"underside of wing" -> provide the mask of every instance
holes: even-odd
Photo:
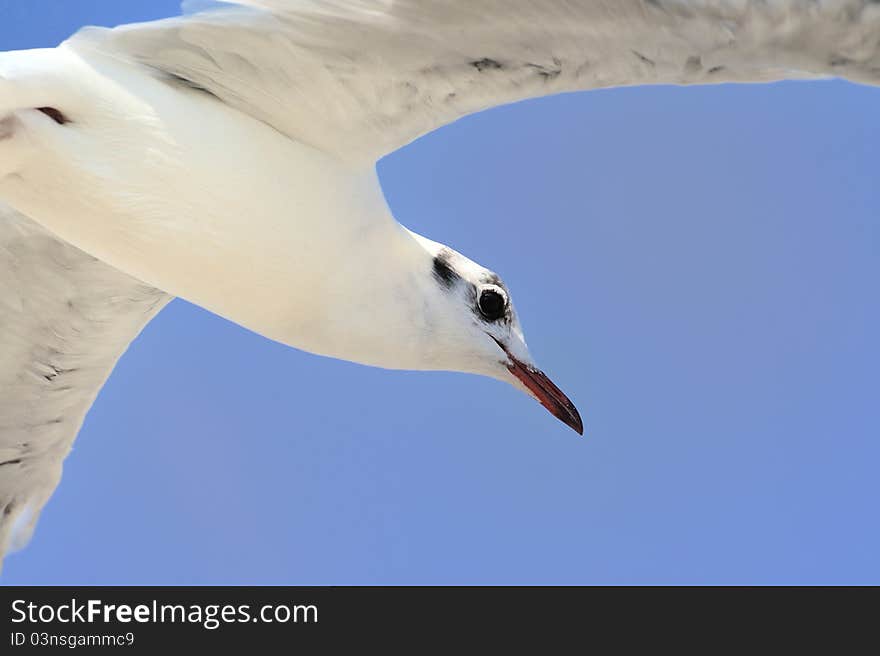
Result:
[[[21,546],[30,536],[40,511],[60,481],[62,465],[87,412],[119,357],[151,318],[170,300],[169,296],[110,267],[63,242],[21,214],[0,203],[0,558],[9,549]]]
[[[348,159],[371,161],[440,126],[469,113],[508,102],[565,91],[639,84],[687,84],[752,81],[818,76],[838,76],[869,83],[880,83],[880,4],[866,0],[428,0],[229,0],[194,15],[109,30],[87,29],[68,43],[75,49],[94,49],[124,57],[184,79],[291,137]]]

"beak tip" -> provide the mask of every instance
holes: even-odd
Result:
[[[584,432],[584,428],[583,423],[579,414],[576,409],[572,407],[572,413],[568,421],[564,420],[564,421],[569,427],[581,436],[583,436]]]
[[[506,349],[502,343],[493,337],[497,343],[507,355],[508,361],[504,363],[507,369],[519,382],[524,389],[553,415],[581,436],[584,432],[583,422],[577,409],[566,395],[541,371],[532,365],[521,362]]]

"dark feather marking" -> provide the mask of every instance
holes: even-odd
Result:
[[[4,462],[0,462],[0,467],[6,466],[9,465],[17,465],[22,463],[22,459],[18,458],[10,460]]]
[[[451,256],[450,251],[443,249],[433,258],[433,274],[436,280],[447,288],[451,288],[460,277],[459,275],[450,264]]]
[[[71,122],[65,114],[56,108],[52,107],[40,107],[36,109],[41,112],[53,120],[57,125],[64,125]]]
[[[76,369],[75,368],[69,369],[60,368],[53,365],[49,365],[52,371],[52,373],[44,375],[43,378],[49,382],[51,382],[60,375],[74,372]]]
[[[528,63],[525,65],[529,68],[536,70],[537,74],[543,78],[544,82],[548,82],[554,79],[560,75],[562,71],[562,64],[560,60],[554,57],[553,62],[554,67],[549,67],[544,65],[533,63]]]
[[[16,120],[14,116],[10,115],[2,118],[0,118],[0,141],[11,138],[14,132]]]
[[[162,76],[170,83],[195,91],[205,94],[214,98],[220,100],[218,96],[206,88],[191,80],[177,74],[164,71],[159,71]]]
[[[694,74],[702,70],[702,66],[701,57],[697,55],[688,57],[686,61],[684,67],[684,72],[687,74]]]
[[[634,50],[630,51],[641,61],[653,67],[656,65],[654,60],[651,59],[639,52]]]
[[[470,62],[470,65],[477,69],[481,73],[487,70],[499,70],[503,68],[502,64],[496,60],[488,58],[483,58],[481,59]]]

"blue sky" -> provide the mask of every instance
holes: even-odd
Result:
[[[528,398],[499,383],[465,375],[382,371],[308,355],[277,345],[179,300],[153,322],[125,356],[92,410],[29,548],[7,559],[2,581],[9,584],[880,583],[877,464],[880,460],[880,303],[880,187],[877,183],[880,91],[835,81],[751,86],[622,89],[563,96],[498,108],[436,132],[379,163],[382,182],[394,213],[406,226],[450,245],[501,273],[512,288],[533,354],[582,411],[587,435],[580,439]],[[127,22],[175,14],[177,0],[0,0],[0,50],[53,45],[82,25]]]

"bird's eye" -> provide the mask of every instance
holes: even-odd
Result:
[[[479,309],[482,315],[489,321],[495,321],[501,318],[505,313],[507,302],[505,295],[497,289],[484,289],[481,293],[479,299]]]

